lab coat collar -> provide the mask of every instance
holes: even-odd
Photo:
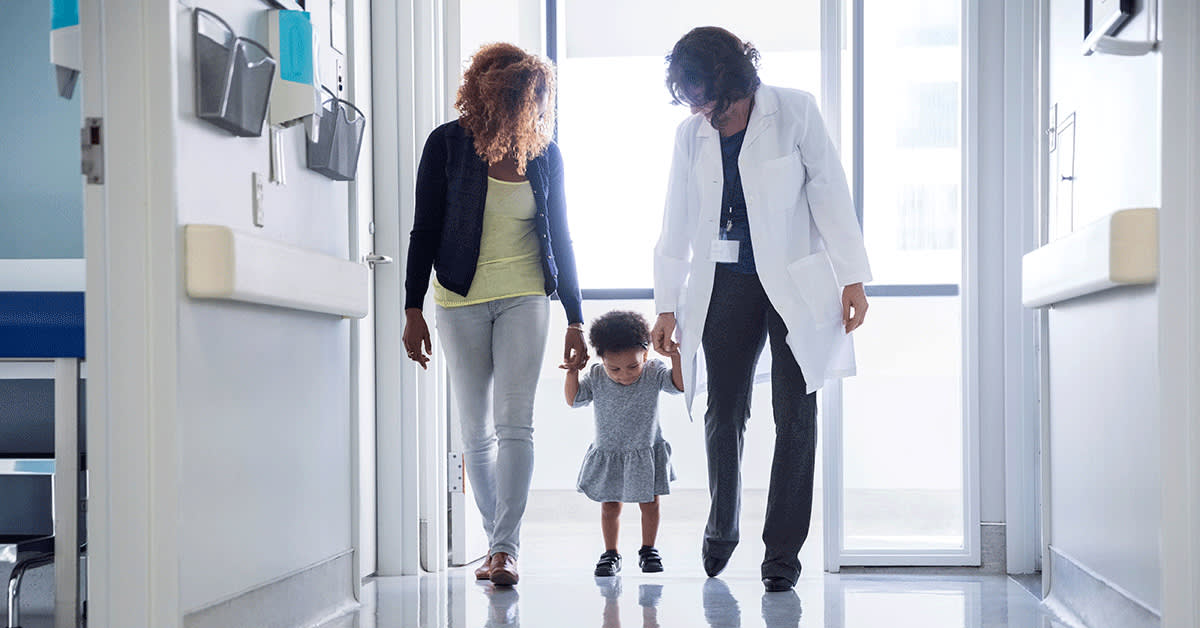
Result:
[[[779,108],[779,98],[774,89],[764,84],[760,84],[755,93],[753,106],[747,126],[747,132],[743,142],[743,148],[751,144],[765,130],[770,127],[770,123]],[[705,119],[697,128],[697,137],[713,137],[717,135],[717,130]]]

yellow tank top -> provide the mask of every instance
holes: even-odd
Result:
[[[475,274],[466,297],[446,289],[434,279],[435,302],[442,307],[458,307],[513,297],[545,294],[541,251],[534,220],[536,206],[530,182],[508,182],[488,177],[479,254]]]

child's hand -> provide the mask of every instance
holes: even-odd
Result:
[[[581,372],[587,365],[590,360],[590,356],[587,356],[581,364],[575,364],[565,361],[560,364],[558,368],[568,371],[568,373],[574,373]]]

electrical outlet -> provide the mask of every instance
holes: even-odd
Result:
[[[264,226],[264,176],[260,173],[254,172],[252,176],[252,199],[253,221],[254,225],[260,228]]]
[[[341,55],[338,55],[335,60],[335,93],[340,98],[344,98],[346,84],[345,61],[345,57]]]

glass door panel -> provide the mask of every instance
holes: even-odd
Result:
[[[978,522],[969,509],[978,501],[971,495],[963,393],[964,333],[961,285],[963,274],[963,177],[961,0],[921,0],[901,4],[884,0],[858,0],[861,16],[853,30],[862,39],[855,49],[860,64],[858,148],[862,151],[858,172],[864,234],[874,274],[868,320],[855,334],[858,374],[842,384],[840,565],[925,564],[968,564],[978,556],[968,527]]]
[[[958,297],[878,297],[871,300],[869,323],[855,333],[859,375],[844,381],[843,421],[844,544],[846,551],[956,549],[963,548],[963,509],[961,367],[961,313]]]

